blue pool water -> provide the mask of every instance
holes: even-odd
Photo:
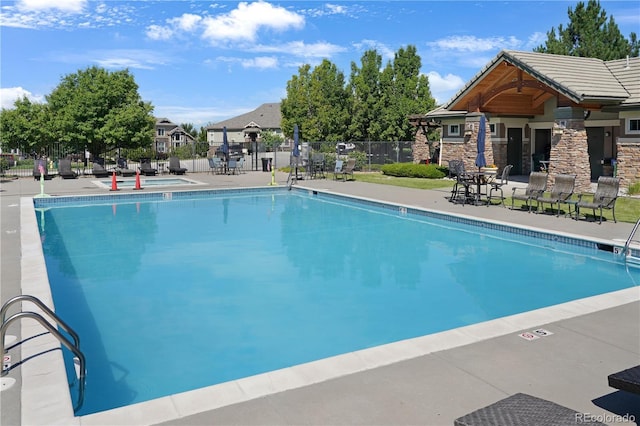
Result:
[[[428,334],[632,286],[640,280],[639,270],[628,271],[607,251],[438,219],[418,214],[299,191],[240,192],[179,197],[165,192],[164,199],[112,202],[106,197],[94,203],[53,204],[37,213],[48,273],[57,313],[78,332],[88,364],[86,395],[81,415],[190,390],[343,353]],[[67,356],[69,375],[74,372]]]

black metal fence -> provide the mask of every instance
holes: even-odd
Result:
[[[170,154],[160,153],[147,149],[117,149],[96,155],[85,155],[85,153],[66,153],[61,144],[53,144],[39,154],[32,153],[26,154],[1,154],[4,161],[0,159],[0,172],[5,175],[22,177],[33,176],[34,161],[44,159],[48,165],[49,173],[56,174],[59,158],[71,158],[72,168],[81,174],[91,175],[93,161],[99,161],[108,169],[115,169],[118,158],[124,158],[129,169],[138,169],[141,158],[151,158],[152,167],[157,168],[160,173],[168,171],[168,156],[178,156],[182,166],[194,173],[209,172],[210,168],[206,150],[189,145],[180,148]],[[304,161],[313,153],[324,153],[331,161],[338,157],[354,157],[357,161],[357,169],[367,171],[378,170],[383,164],[412,162],[413,157],[411,141],[390,142],[370,141],[366,142],[301,142],[301,155]],[[276,168],[289,166],[290,148],[267,151],[259,143],[257,152],[245,152],[245,170],[263,171],[263,159],[269,159]]]

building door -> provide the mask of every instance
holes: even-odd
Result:
[[[518,128],[508,128],[507,131],[508,142],[507,145],[507,164],[512,164],[513,166],[511,173],[513,175],[523,175],[522,152],[522,129]]]
[[[603,166],[602,162],[604,158],[604,127],[590,127],[585,130],[587,130],[587,138],[589,159],[591,171],[591,180],[596,181],[598,177],[603,175]]]
[[[551,137],[551,129],[535,129],[535,147],[532,155],[533,163],[533,171],[541,171],[541,165],[540,161],[550,161]]]

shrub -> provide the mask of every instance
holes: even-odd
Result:
[[[640,182],[637,182],[630,184],[628,188],[628,193],[629,195],[633,195],[640,194]]]
[[[425,178],[434,179],[439,179],[446,176],[446,169],[447,168],[433,164],[424,165],[426,164],[402,163],[395,163],[391,164],[386,164],[382,166],[381,170],[385,175],[399,177]]]

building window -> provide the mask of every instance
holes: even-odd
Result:
[[[626,120],[627,124],[626,133],[629,134],[636,134],[640,133],[640,118],[630,118]]]
[[[449,130],[448,132],[450,136],[459,136],[460,134],[460,125],[458,124],[450,124],[449,126]]]
[[[165,132],[166,131],[162,128],[158,128],[157,131],[157,135],[160,136],[164,136]]]
[[[496,135],[496,127],[495,123],[490,123],[489,126],[490,130],[490,134],[492,135]]]

